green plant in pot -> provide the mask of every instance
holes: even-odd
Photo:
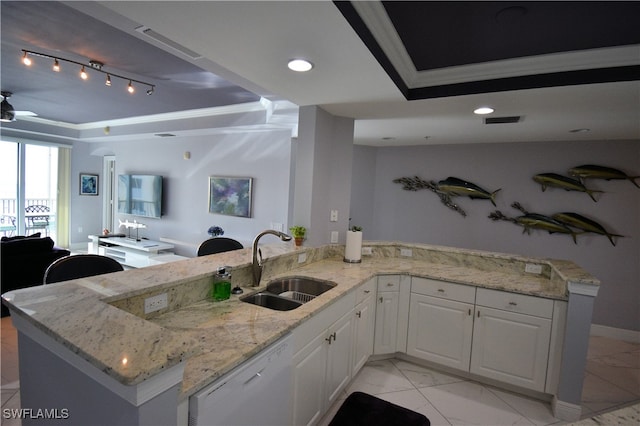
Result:
[[[289,228],[293,237],[294,237],[296,247],[297,246],[301,246],[304,239],[305,239],[307,229],[303,226],[293,226]]]

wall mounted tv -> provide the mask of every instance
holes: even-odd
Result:
[[[162,176],[154,175],[144,175],[128,174],[118,176],[118,213],[127,214],[144,217],[160,218],[162,213],[162,198],[163,180]]]

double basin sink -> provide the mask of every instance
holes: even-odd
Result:
[[[268,283],[266,289],[260,292],[241,297],[240,300],[244,302],[279,311],[287,311],[295,309],[303,304],[324,293],[338,284],[332,282],[305,277],[290,277],[272,281]]]

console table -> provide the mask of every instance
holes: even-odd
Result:
[[[98,235],[89,235],[88,252],[91,254],[97,254],[107,256],[116,260],[123,265],[134,268],[138,268],[187,259],[187,257],[180,256],[173,254],[174,245],[158,241],[143,239],[138,241],[124,237],[105,237]]]

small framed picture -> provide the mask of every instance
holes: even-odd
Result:
[[[96,174],[81,173],[79,176],[79,195],[85,195],[98,196],[98,180],[99,176]]]
[[[221,177],[211,176],[209,179],[209,212],[211,213],[251,218],[252,196],[252,178],[244,177]]]

